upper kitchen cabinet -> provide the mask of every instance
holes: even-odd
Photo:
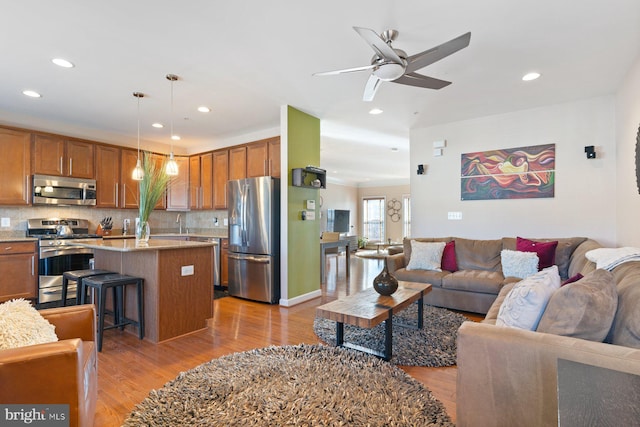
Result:
[[[33,173],[51,175],[93,179],[95,178],[94,171],[94,144],[89,142],[70,140],[66,140],[58,136],[37,134],[34,136],[32,156],[32,169]]]
[[[189,157],[189,182],[190,196],[189,205],[191,209],[213,209],[213,152],[203,154]]]
[[[269,176],[280,177],[280,137],[276,137],[254,142],[247,145],[247,161],[246,170],[247,177]]]
[[[214,209],[227,209],[227,202],[226,185],[229,178],[229,152],[228,148],[223,150],[215,151],[213,154],[213,205]]]
[[[229,180],[243,179],[247,177],[247,146],[237,146],[229,149]]]
[[[120,207],[119,191],[121,191],[120,178],[120,174],[121,150],[116,147],[98,145],[95,147],[96,153],[96,207],[115,208]]]
[[[132,179],[132,173],[136,165],[138,157],[138,153],[136,150],[123,148],[121,151],[121,165],[119,197],[119,207],[124,208],[138,208],[138,202],[139,186],[138,181]]]
[[[3,154],[0,158],[0,182],[2,182],[2,192],[0,192],[0,205],[29,205],[30,186],[29,181],[30,171],[31,133],[0,128],[0,149]]]
[[[189,210],[189,157],[182,157],[176,156],[175,159],[178,165],[178,176],[172,177],[167,192],[167,210],[175,210],[184,211]]]

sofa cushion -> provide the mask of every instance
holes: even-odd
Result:
[[[58,338],[55,333],[55,327],[42,317],[35,308],[33,308],[29,302],[23,299],[16,299],[0,304],[0,349],[8,349],[58,341]]]
[[[441,271],[441,262],[445,244],[444,242],[419,242],[412,239],[411,244],[412,251],[409,263],[406,267],[407,270],[426,270]]]
[[[405,267],[409,263],[411,256],[412,251],[411,248],[411,242],[415,240],[419,242],[442,242],[446,243],[452,240],[450,237],[444,237],[440,238],[403,238],[403,250],[405,262]]]
[[[430,283],[434,287],[442,287],[442,278],[451,273],[444,271],[416,270],[408,270],[405,268],[401,268],[393,272],[393,276],[398,280],[404,281],[424,283]]]
[[[554,265],[535,274],[517,283],[511,290],[505,298],[500,308],[497,319],[496,325],[500,326],[504,326],[535,331],[538,325],[540,319],[551,296],[560,286],[560,279],[557,266]]]
[[[447,271],[454,272],[458,270],[455,251],[455,240],[446,243],[443,253],[441,265],[442,269]]]
[[[617,345],[636,348],[640,348],[640,262],[629,262],[616,267],[613,272],[617,284],[618,300],[618,306],[610,333],[605,341]]]
[[[493,294],[497,295],[502,287],[504,279],[502,273],[498,272],[479,270],[459,270],[459,271],[446,275],[442,279],[442,287],[446,289],[452,289],[472,292]]]
[[[498,314],[501,306],[504,300],[513,287],[515,286],[517,282],[512,282],[503,286],[498,295],[496,299],[489,309],[482,323],[486,323],[495,324],[497,319]]]
[[[501,258],[502,272],[504,277],[514,277],[522,279],[534,274],[538,271],[539,260],[538,255],[534,252],[526,252],[503,249],[501,252]]]
[[[605,270],[599,269],[579,280],[561,287],[552,295],[540,320],[537,331],[558,335],[567,336],[602,342],[607,335],[611,327],[617,307],[618,297],[613,274]]]
[[[537,254],[539,259],[538,270],[540,270],[555,265],[555,251],[559,241],[541,242],[517,237],[516,242],[516,251],[533,252]]]
[[[572,276],[575,272],[572,274],[569,273],[570,262],[575,251],[578,246],[587,240],[587,238],[581,237],[575,237],[573,238],[561,238],[553,239],[543,238],[529,239],[541,242],[558,241],[555,256],[555,263],[558,267],[560,276],[562,279],[566,279]],[[516,250],[517,243],[515,238],[506,237],[508,238],[503,238],[503,248],[506,249]]]
[[[502,248],[502,240],[479,240],[456,238],[455,250],[456,254],[456,258],[459,270],[479,270],[501,272],[500,263],[500,255]]]
[[[577,274],[562,282],[561,287],[578,281],[584,277],[583,274],[579,273],[577,273]]]

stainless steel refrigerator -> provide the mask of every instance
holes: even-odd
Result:
[[[280,297],[280,200],[279,192],[280,180],[266,176],[228,181],[227,188],[229,235],[228,269],[229,273],[228,291],[230,295],[257,301],[277,303]]]

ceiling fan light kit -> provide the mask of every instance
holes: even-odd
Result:
[[[365,86],[363,101],[372,101],[382,81],[388,81],[401,84],[437,90],[447,86],[452,82],[441,80],[414,72],[436,62],[468,46],[470,41],[471,33],[469,32],[440,45],[411,56],[407,55],[403,50],[392,47],[392,43],[397,37],[399,32],[395,30],[385,30],[379,36],[374,30],[360,27],[352,27],[375,52],[370,65],[346,69],[317,73],[313,74],[319,76],[340,74],[371,70],[371,74]]]

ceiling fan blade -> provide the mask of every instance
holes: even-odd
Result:
[[[380,79],[373,75],[371,75],[368,80],[366,84],[363,96],[363,101],[368,101],[366,102],[372,101],[379,87],[382,82]]]
[[[403,62],[396,52],[374,31],[367,28],[357,27],[353,27],[356,32],[367,42],[376,53],[380,57],[395,63],[402,64]]]
[[[447,86],[451,84],[451,82],[438,79],[416,73],[408,73],[393,81],[394,83],[398,83],[413,86],[432,89],[440,89]]]
[[[315,73],[312,75],[316,76],[335,75],[354,72],[369,70],[375,68],[376,65],[366,65],[368,66],[357,67],[345,69],[322,72]]]
[[[408,64],[406,71],[408,73],[421,69],[454,53],[468,46],[470,42],[471,33],[469,32],[440,45],[417,54],[411,56],[407,58]]]

